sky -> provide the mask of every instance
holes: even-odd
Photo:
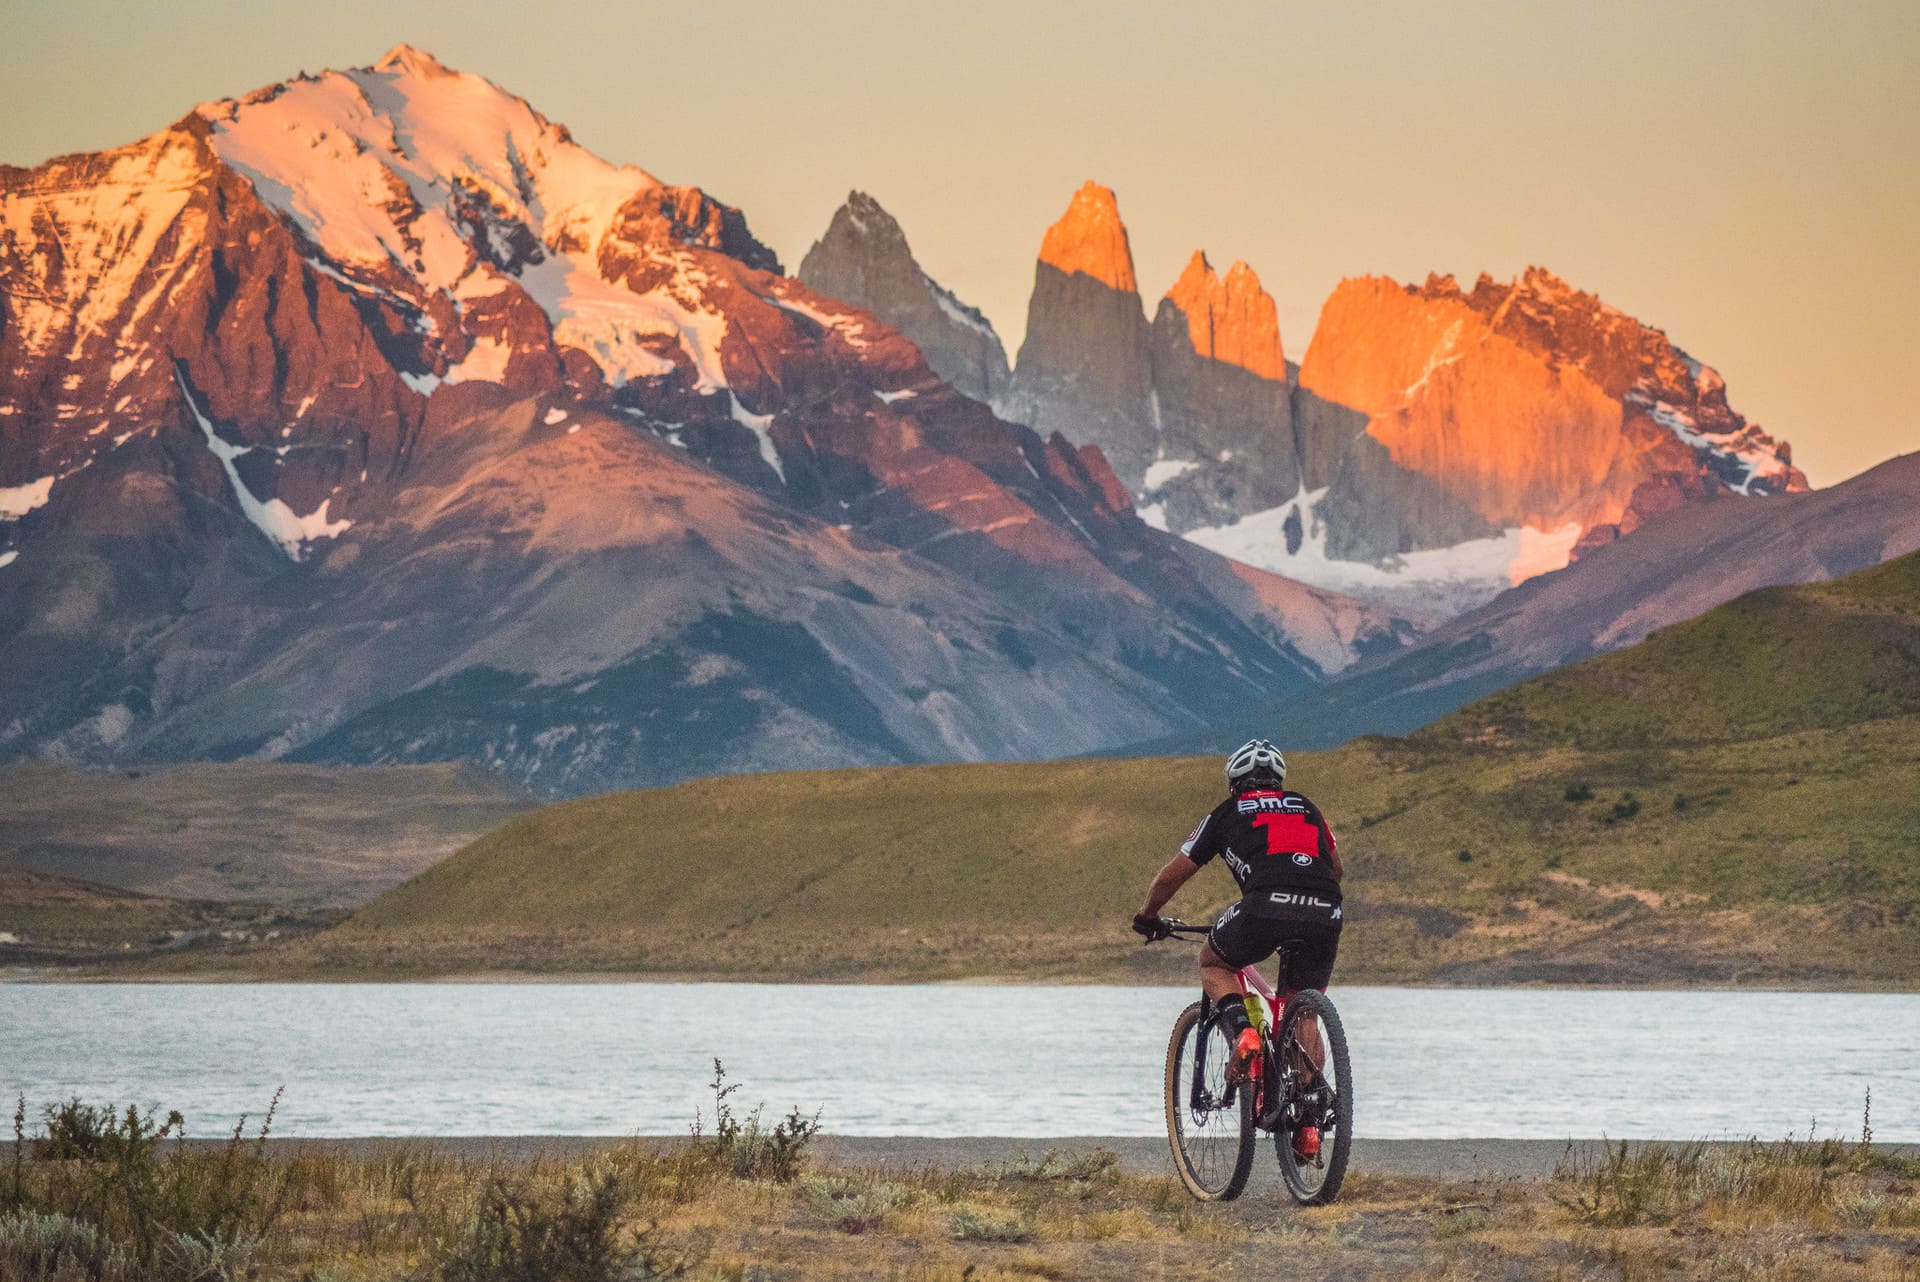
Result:
[[[1908,387],[1920,360],[1920,3],[1686,2],[1289,3],[985,0],[950,4],[671,3],[338,0],[325,4],[176,0],[164,6],[66,0],[10,7],[0,61],[0,163],[33,165],[52,155],[128,143],[177,119],[194,106],[310,70],[368,64],[403,40],[516,91],[598,153],[737,204],[792,272],[850,188],[870,192],[900,220],[924,268],[988,315],[1015,352],[1042,233],[1087,177],[1116,189],[1149,310],[1196,247],[1222,268],[1244,258],[1276,298],[1289,357],[1303,355],[1321,303],[1344,275],[1511,277],[1537,263],[1656,327],[1726,376],[1731,405],[1790,443],[1815,485],[1830,484],[1920,445],[1920,412]]]

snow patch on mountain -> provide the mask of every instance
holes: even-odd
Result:
[[[1740,495],[1752,496],[1756,482],[1784,480],[1791,467],[1780,457],[1776,446],[1763,438],[1758,428],[1748,425],[1737,433],[1715,433],[1702,429],[1695,416],[1683,408],[1663,400],[1649,400],[1643,392],[1629,393],[1629,399],[1646,407],[1653,420],[1693,449],[1724,457],[1740,470],[1742,478],[1731,483],[1731,488]]]
[[[1144,492],[1150,493],[1177,478],[1201,467],[1198,461],[1188,459],[1172,460],[1161,458],[1149,465],[1145,472],[1142,487]]]
[[[1215,552],[1286,577],[1343,594],[1452,614],[1482,603],[1529,578],[1566,567],[1583,528],[1575,521],[1550,530],[1531,527],[1510,528],[1498,535],[1445,547],[1402,554],[1380,564],[1336,559],[1326,552],[1327,529],[1314,510],[1328,492],[1324,487],[1226,525],[1189,531],[1184,537]]]
[[[729,389],[726,393],[730,401],[731,415],[735,421],[749,428],[756,436],[761,456],[781,479],[785,483],[784,470],[770,436],[770,430],[775,414],[754,414],[746,409],[735,394]]]
[[[59,479],[57,475],[49,475],[21,485],[10,487],[0,487],[0,519],[17,519],[47,503],[54,483]]]
[[[253,450],[251,446],[237,446],[223,439],[202,412],[185,382],[176,371],[176,379],[188,408],[202,432],[209,449],[221,462],[245,517],[294,562],[304,560],[306,543],[317,539],[337,537],[351,527],[352,522],[346,519],[329,522],[326,517],[332,498],[324,500],[318,509],[304,516],[295,513],[285,501],[276,497],[263,503],[252,494],[239,473],[235,462]]]
[[[927,284],[929,291],[942,312],[955,322],[997,341],[997,335],[983,314],[960,301],[957,296],[929,276],[922,272],[922,278]]]
[[[596,239],[625,200],[659,183],[637,167],[613,165],[580,147],[526,103],[478,75],[449,71],[427,56],[402,46],[375,66],[288,82],[243,99],[204,104],[197,111],[212,127],[212,147],[222,160],[249,178],[264,201],[292,217],[318,248],[337,263],[397,264],[432,287],[451,290],[475,258],[458,216],[483,206],[492,224],[517,222],[533,229],[545,245]]]
[[[612,387],[621,387],[633,380],[671,374],[674,364],[649,346],[647,341],[664,335],[682,343],[698,367],[700,360],[684,337],[692,330],[697,344],[708,341],[698,324],[688,324],[686,307],[674,304],[662,292],[642,295],[606,281],[581,256],[556,256],[523,269],[518,281],[550,317],[558,343],[579,347],[594,357]]]
[[[834,331],[853,346],[864,349],[871,345],[865,334],[865,327],[856,318],[842,314],[828,312],[800,300],[788,298],[775,294],[767,294],[767,300],[783,310],[802,316],[827,329]]]

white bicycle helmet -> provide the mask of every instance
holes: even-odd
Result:
[[[1228,757],[1225,766],[1225,777],[1230,790],[1251,776],[1262,773],[1270,774],[1278,782],[1283,784],[1286,773],[1286,762],[1280,750],[1270,742],[1263,739],[1255,739],[1247,742]]]

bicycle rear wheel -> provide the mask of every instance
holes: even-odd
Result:
[[[1285,1096],[1274,1138],[1283,1182],[1293,1199],[1301,1205],[1330,1203],[1337,1197],[1346,1172],[1352,1136],[1353,1101],[1349,1049],[1342,1022],[1331,1001],[1321,992],[1303,989],[1288,1003],[1276,1042],[1276,1063],[1284,1084]],[[1313,1153],[1301,1153],[1296,1141],[1305,1127],[1313,1127],[1318,1133]]]
[[[1192,1196],[1203,1201],[1229,1201],[1243,1192],[1252,1167],[1255,1148],[1252,1088],[1244,1085],[1229,1092],[1225,1078],[1231,1051],[1223,1034],[1207,1026],[1204,1002],[1193,1002],[1177,1017],[1169,1042],[1166,1061],[1165,1107],[1168,1135],[1177,1174]]]

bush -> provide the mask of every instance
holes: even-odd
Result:
[[[1035,1225],[1031,1219],[1023,1215],[1005,1214],[979,1210],[972,1207],[961,1207],[954,1210],[949,1219],[949,1231],[954,1240],[1018,1244],[1032,1241],[1035,1233]]]
[[[1619,820],[1630,819],[1636,816],[1640,810],[1640,803],[1631,792],[1627,792],[1612,808],[1611,814],[1613,819]]]
[[[1592,788],[1584,783],[1567,785],[1563,795],[1564,800],[1570,803],[1576,803],[1591,800],[1594,795]]]
[[[840,1178],[808,1178],[799,1182],[799,1191],[812,1208],[843,1233],[857,1235],[879,1228],[891,1213],[912,1201],[910,1190],[900,1185],[881,1181],[865,1182]]]
[[[215,1282],[246,1273],[255,1243],[268,1232],[280,1214],[285,1172],[265,1158],[264,1146],[279,1097],[277,1092],[254,1143],[243,1142],[244,1117],[225,1146],[211,1152],[161,1151],[164,1140],[181,1137],[185,1124],[180,1112],[170,1111],[163,1121],[131,1104],[122,1112],[73,1100],[44,1110],[45,1132],[31,1144],[38,1177],[28,1182],[16,1147],[14,1169],[5,1191],[7,1200],[23,1211],[75,1222],[98,1232],[140,1267],[142,1277],[162,1282]],[[16,1136],[23,1131],[24,1103],[16,1111]]]
[[[490,1182],[440,1267],[442,1282],[615,1282],[683,1276],[686,1261],[666,1261],[653,1250],[646,1230],[621,1231],[619,1218],[627,1199],[615,1172],[604,1170],[574,1179],[561,1189],[542,1191],[525,1182],[497,1178]]]
[[[57,1214],[18,1212],[0,1217],[0,1276],[12,1282],[144,1282],[135,1259],[94,1226]]]
[[[716,1057],[711,1085],[714,1101],[714,1135],[705,1137],[698,1115],[693,1126],[694,1143],[736,1178],[769,1180],[781,1183],[792,1182],[803,1164],[806,1149],[819,1130],[818,1111],[809,1119],[797,1107],[770,1130],[763,1127],[761,1105],[743,1119],[734,1110],[729,1099],[740,1086],[726,1082],[723,1064]]]

